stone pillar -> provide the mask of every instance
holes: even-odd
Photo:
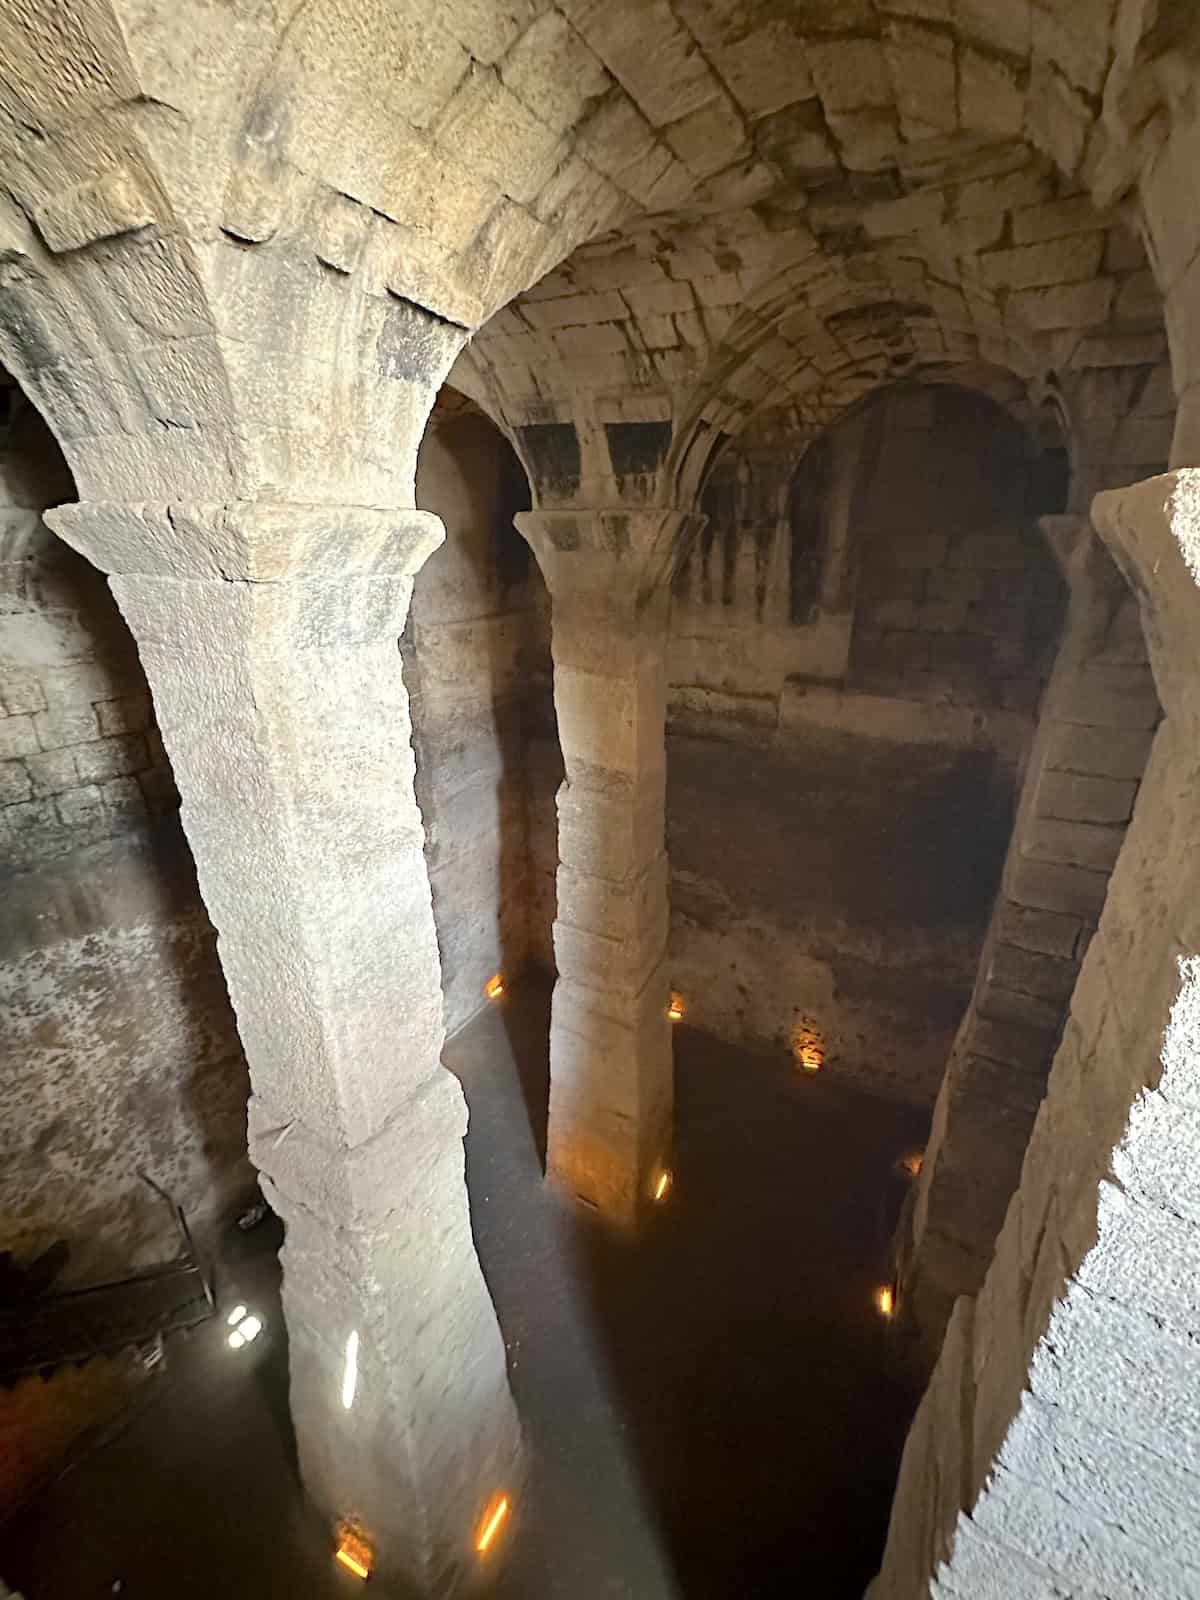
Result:
[[[548,1179],[613,1221],[634,1223],[671,1148],[673,1076],[667,959],[668,871],[665,849],[665,660],[670,571],[689,519],[677,511],[532,511],[515,519],[537,554],[551,596],[555,702],[566,777],[558,796],[559,836],[558,898],[554,940],[558,977],[552,1007]]]
[[[1083,516],[1043,517],[1042,523],[1067,583],[1068,603],[1055,664],[1043,696],[1008,853],[972,996],[943,1080],[912,1208],[900,1239],[901,1303],[906,1318],[920,1330],[929,1360],[936,1356],[954,1301],[981,1288],[1022,1165],[1084,956],[1103,908],[1111,873],[1121,849],[1159,714],[1134,594]]]
[[[881,1572],[867,1592],[871,1600],[1050,1595],[1194,1596],[1200,1592],[1200,1546],[1194,1509],[1200,1492],[1200,1409],[1196,1406],[1200,1300],[1200,790],[1196,778],[1200,719],[1200,471],[1191,468],[1096,496],[1092,519],[1137,596],[1163,713],[1097,931],[1089,946],[1023,1168],[979,1296],[959,1301],[905,1446]]]
[[[417,568],[442,537],[441,523],[425,513],[268,504],[198,507],[90,504],[61,509],[50,518],[64,537],[105,570],[137,641],[183,801],[182,811],[251,1070],[250,1147],[266,1192],[286,1223],[283,1300],[290,1350],[292,1412],[306,1489],[330,1519],[358,1521],[376,1551],[378,1567],[425,1595],[447,1594],[474,1566],[474,1536],[492,1494],[512,1486],[520,1441],[497,1323],[474,1251],[462,1168],[466,1110],[458,1083],[439,1065],[443,1034],[439,967],[398,644]]]

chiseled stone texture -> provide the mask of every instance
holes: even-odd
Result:
[[[1194,1527],[1200,1456],[1198,1339],[1196,1058],[1200,1042],[1200,927],[1195,840],[1199,823],[1196,777],[1200,498],[1196,472],[1180,471],[1097,499],[1095,523],[1138,595],[1164,720],[1158,728],[1131,824],[1072,998],[1070,1016],[992,1263],[975,1306],[967,1346],[947,1340],[907,1443],[883,1569],[870,1590],[871,1600],[915,1600],[916,1596],[1194,1595],[1200,1588],[1200,1555]],[[947,1421],[930,1425],[939,1406]]]

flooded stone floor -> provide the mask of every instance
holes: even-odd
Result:
[[[908,1108],[861,1094],[827,1075],[801,1075],[786,1058],[744,1052],[681,1027],[677,1032],[677,1137],[671,1190],[637,1240],[616,1237],[557,1203],[539,1181],[545,1133],[547,988],[532,978],[458,1034],[445,1053],[472,1107],[467,1166],[476,1239],[508,1347],[512,1381],[529,1442],[530,1472],[486,1589],[497,1600],[764,1600],[779,1595],[858,1600],[879,1559],[900,1447],[915,1401],[874,1300],[898,1197],[895,1161],[921,1143],[925,1119]],[[331,1562],[326,1530],[307,1511],[295,1485],[272,1224],[231,1240],[217,1280],[223,1307],[241,1298],[265,1315],[266,1333],[245,1352],[229,1352],[217,1322],[169,1345],[166,1371],[145,1388],[132,1416],[0,1528],[0,1575],[30,1600],[137,1600],[343,1596],[363,1589]]]

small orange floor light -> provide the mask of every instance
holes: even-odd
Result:
[[[882,1316],[890,1319],[894,1313],[895,1305],[895,1297],[893,1288],[889,1285],[884,1285],[877,1291],[876,1302]]]
[[[672,1174],[668,1169],[664,1169],[659,1172],[653,1188],[653,1197],[656,1203],[664,1200],[669,1192],[672,1184]]]
[[[505,1494],[490,1509],[483,1522],[476,1543],[476,1551],[483,1555],[488,1551],[501,1527],[509,1515],[511,1508],[509,1498]]]
[[[501,997],[506,990],[502,974],[496,974],[486,983],[485,992],[488,999],[495,1000]]]
[[[672,992],[667,1010],[667,1016],[673,1023],[682,1020],[685,1014],[685,1004],[682,994]]]
[[[340,1531],[338,1544],[335,1551],[335,1558],[338,1563],[357,1577],[365,1581],[370,1575],[373,1563],[372,1552],[369,1545],[358,1532],[349,1528],[344,1528]]]
[[[907,1176],[915,1178],[921,1173],[923,1159],[923,1152],[912,1152],[901,1158],[900,1167]]]
[[[814,1073],[821,1071],[825,1063],[825,1052],[820,1034],[810,1021],[803,1020],[792,1027],[791,1042],[793,1056],[800,1068],[805,1072]]]

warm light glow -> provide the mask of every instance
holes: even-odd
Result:
[[[672,1175],[669,1170],[663,1170],[660,1174],[654,1188],[653,1197],[656,1202],[662,1201],[671,1187]]]
[[[811,1073],[819,1072],[825,1064],[825,1053],[820,1033],[809,1020],[805,1019],[792,1026],[791,1041],[793,1057],[802,1070]]]
[[[908,1175],[915,1177],[920,1174],[923,1160],[923,1152],[913,1152],[902,1158],[901,1165],[903,1169]]]
[[[484,1554],[489,1547],[502,1523],[508,1515],[510,1510],[510,1505],[508,1497],[504,1495],[500,1500],[485,1523],[476,1545],[477,1551]]]
[[[882,1316],[889,1318],[893,1315],[895,1303],[894,1291],[891,1286],[882,1286],[877,1293],[877,1304]]]
[[[485,993],[489,999],[497,999],[504,993],[505,987],[502,975],[496,973],[488,982],[485,988]]]
[[[335,1552],[335,1559],[348,1570],[361,1579],[368,1578],[372,1569],[372,1554],[369,1546],[360,1536],[346,1529],[340,1536],[340,1541]]]
[[[349,1410],[353,1404],[357,1385],[358,1373],[357,1359],[358,1355],[359,1337],[357,1330],[350,1333],[347,1340],[341,1398],[344,1409]]]
[[[246,1342],[241,1332],[235,1329],[228,1336],[228,1345],[235,1350],[240,1349]]]
[[[247,1307],[239,1303],[227,1316],[227,1325],[233,1327],[243,1319],[247,1314]]]
[[[681,1020],[685,1014],[685,1003],[681,994],[672,993],[667,1011],[668,1018],[674,1022]]]

